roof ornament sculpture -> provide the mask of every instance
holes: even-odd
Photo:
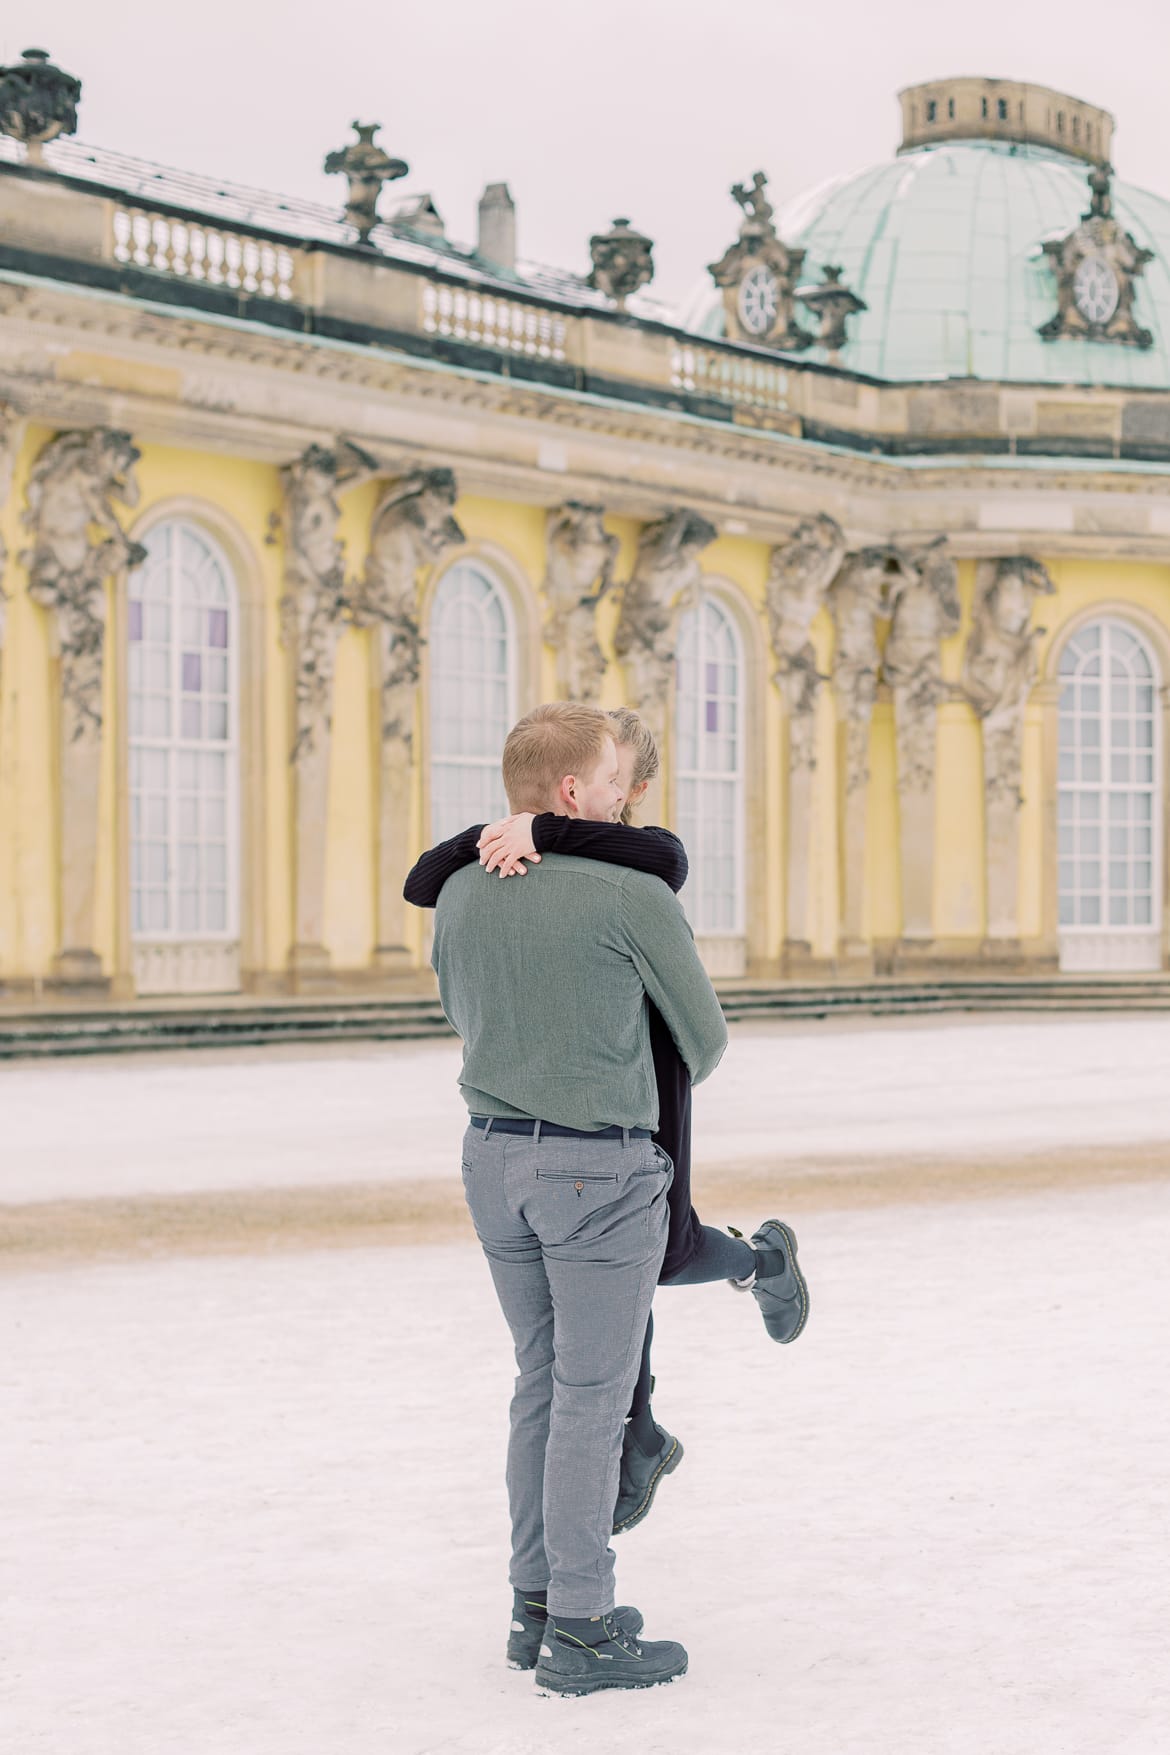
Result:
[[[1063,238],[1046,240],[1041,248],[1057,279],[1057,313],[1037,331],[1044,340],[1072,338],[1150,348],[1154,335],[1136,321],[1133,310],[1137,281],[1155,253],[1139,245],[1112,214],[1111,166],[1095,166],[1088,177],[1092,200],[1079,225]]]
[[[588,285],[613,299],[617,309],[623,311],[629,297],[651,281],[654,271],[652,255],[654,241],[632,229],[628,218],[616,218],[609,232],[590,237],[591,272],[587,280]]]
[[[0,68],[0,132],[26,144],[28,164],[43,164],[43,145],[63,134],[74,134],[77,128],[77,105],[81,95],[81,81],[53,64],[43,49],[26,49],[19,63]]]
[[[840,265],[825,265],[822,271],[823,278],[820,284],[807,284],[796,288],[796,297],[820,320],[815,342],[832,356],[837,354],[848,340],[846,324],[849,318],[868,309],[868,305],[849,288],[840,283],[843,269]]]
[[[806,251],[786,246],[776,232],[773,207],[764,195],[768,179],[763,171],[756,171],[749,186],[735,184],[730,192],[744,213],[737,240],[709,270],[723,294],[728,338],[796,352],[811,345],[814,338],[795,319],[796,288]]]
[[[348,181],[348,198],[344,218],[357,229],[359,246],[368,247],[370,235],[378,223],[377,204],[383,184],[403,178],[410,168],[405,161],[391,157],[373,141],[382,124],[361,124],[355,121],[351,125],[358,137],[356,142],[328,154],[323,162],[326,173],[345,175]]]

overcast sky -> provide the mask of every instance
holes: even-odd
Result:
[[[1167,122],[1170,10],[1165,0],[1119,0],[1092,6],[1073,0],[827,0],[795,6],[766,1],[587,0],[573,7],[546,0],[407,0],[377,7],[368,0],[171,0],[2,0],[0,50],[6,63],[34,45],[84,81],[78,138],[88,143],[290,194],[344,204],[344,182],[321,172],[324,154],[347,142],[352,120],[380,121],[385,150],[410,162],[410,176],[393,192],[430,191],[455,240],[474,242],[476,201],[486,181],[507,180],[517,203],[520,251],[529,258],[580,271],[588,269],[588,236],[622,214],[656,240],[657,295],[682,299],[734,238],[737,215],[728,187],[763,168],[780,203],[828,176],[883,160],[895,151],[901,127],[896,91],[924,79],[965,72],[1042,82],[1110,109],[1118,119],[1114,158],[1120,177],[1170,195],[1170,126]]]

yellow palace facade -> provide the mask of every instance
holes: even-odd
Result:
[[[60,71],[33,55],[0,76],[37,97],[0,144],[0,993],[111,996],[365,991],[414,981],[427,964],[427,921],[401,901],[402,879],[423,846],[505,809],[497,765],[507,727],[532,704],[558,696],[637,705],[658,732],[665,761],[651,812],[685,837],[693,873],[682,897],[709,968],[722,980],[971,971],[1163,971],[1168,965],[1166,733],[1170,651],[1170,202],[1113,179],[1107,114],[1041,87],[963,78],[906,91],[899,154],[772,212],[763,175],[731,192],[728,247],[681,312],[650,296],[651,243],[623,220],[591,240],[590,274],[543,270],[519,259],[507,187],[485,190],[474,249],[453,245],[429,196],[374,207],[381,185],[406,171],[363,131],[328,163],[349,179],[347,215],[145,165],[73,143]]]

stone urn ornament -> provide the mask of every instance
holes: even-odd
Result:
[[[391,157],[373,141],[382,124],[362,124],[355,122],[350,125],[358,136],[357,141],[328,154],[323,167],[326,174],[344,174],[348,181],[348,198],[344,219],[357,230],[359,247],[369,247],[370,234],[378,223],[377,204],[383,184],[403,178],[410,168],[405,161]]]
[[[814,342],[832,355],[838,353],[848,340],[846,324],[849,318],[868,310],[868,305],[848,287],[840,283],[843,269],[840,265],[826,265],[823,269],[823,278],[821,284],[807,284],[796,288],[795,297],[817,316],[820,325]]]
[[[588,285],[613,299],[617,310],[623,311],[630,296],[652,280],[654,271],[652,256],[653,241],[633,230],[627,218],[615,218],[610,232],[591,236],[590,243],[592,269],[587,281]]]
[[[26,49],[19,62],[0,68],[0,132],[25,144],[28,164],[44,164],[43,145],[61,135],[75,133],[77,128],[77,105],[81,95],[81,81],[53,64],[43,49]]]

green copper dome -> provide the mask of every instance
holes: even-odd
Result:
[[[1004,141],[970,140],[918,148],[880,166],[833,180],[797,199],[779,217],[778,228],[785,242],[806,248],[801,282],[819,281],[826,264],[842,265],[842,281],[865,301],[869,309],[849,320],[847,344],[838,356],[842,367],[889,381],[961,378],[1170,389],[1170,201],[1114,180],[1113,215],[1153,257],[1136,283],[1134,317],[1154,338],[1147,350],[1111,342],[1064,339],[1045,343],[1036,332],[1057,310],[1057,282],[1041,243],[1073,231],[1090,204],[1086,165],[1058,151]],[[690,325],[701,333],[721,335],[724,321],[718,290],[711,285],[696,301]],[[823,351],[812,347],[802,358],[824,359]]]

